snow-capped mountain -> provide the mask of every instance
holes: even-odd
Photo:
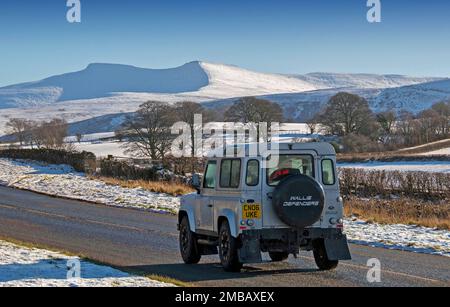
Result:
[[[0,89],[0,106],[23,106],[49,104],[62,101],[99,98],[108,96],[116,92],[137,92],[170,93],[197,91],[208,84],[208,77],[202,68],[195,63],[189,63],[177,68],[160,70],[146,69],[123,65],[105,64],[90,64],[85,70],[51,77],[40,81],[15,85]]]
[[[73,126],[82,133],[87,126],[90,133],[112,129],[123,119],[123,114],[136,111],[143,102],[150,100],[157,100],[169,103],[186,100],[204,103],[208,107],[222,109],[244,96],[259,96],[278,103],[283,107],[287,118],[302,122],[321,110],[331,96],[340,91],[348,91],[365,97],[375,111],[391,109],[396,110],[406,109],[415,112],[423,110],[440,101],[450,99],[450,79],[434,78],[420,78],[394,75],[315,73],[303,75],[288,75],[260,73],[240,68],[235,66],[202,62],[191,62],[176,68],[166,69],[148,69],[125,65],[107,64],[91,64],[83,70],[51,77],[43,80],[0,88],[0,135],[5,134],[5,124],[8,119],[14,117],[38,120],[47,120],[53,117],[62,117],[71,123],[79,123]]]
[[[313,84],[317,87],[322,89],[343,88],[373,89],[378,88],[390,88],[399,87],[435,81],[442,79],[440,78],[419,78],[400,75],[387,75],[365,74],[349,74],[327,73],[311,73],[304,75],[292,75],[295,77],[308,83]]]
[[[147,93],[158,94],[169,94],[192,93],[213,98],[224,98],[236,96],[259,95],[274,93],[287,93],[309,91],[317,88],[307,82],[292,77],[280,75],[258,73],[232,66],[199,62],[192,62],[179,67],[170,69],[146,69],[126,65],[106,64],[90,64],[85,70],[51,77],[40,81],[21,84],[0,88],[0,108],[39,106],[65,101],[96,99],[127,93],[143,94]]]
[[[106,97],[119,96],[127,100],[143,98],[147,95],[167,96],[165,100],[170,100],[170,96],[182,94],[186,96],[197,97],[200,101],[248,96],[296,93],[325,89],[345,88],[362,89],[372,88],[383,89],[436,81],[438,78],[419,78],[395,75],[351,74],[317,73],[292,76],[254,72],[234,66],[201,62],[191,62],[176,68],[166,69],[148,69],[125,65],[96,63],[88,65],[84,70],[55,76],[39,81],[21,84],[0,88],[0,108],[11,108],[49,105],[66,101],[101,99]]]

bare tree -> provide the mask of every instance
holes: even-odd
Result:
[[[28,143],[33,147],[51,149],[67,149],[67,144],[65,143],[65,139],[67,136],[68,126],[67,122],[63,119],[54,119],[47,122],[35,122],[31,121],[27,122],[26,138]]]
[[[448,102],[441,102],[436,104],[432,106],[432,109],[438,114],[439,118],[438,117],[439,125],[439,129],[438,133],[444,138],[449,136],[450,132],[450,101]]]
[[[349,134],[358,134],[373,137],[373,134],[377,132],[375,117],[369,106],[367,101],[363,98],[353,94],[342,92],[332,97],[328,103],[325,109],[316,119],[318,121],[328,129],[330,133],[341,136],[345,136]]]
[[[79,133],[76,134],[76,139],[78,143],[82,143],[81,142],[83,138],[83,134]]]
[[[395,126],[397,119],[397,115],[392,111],[385,111],[387,112],[382,112],[376,115],[377,119],[381,127],[387,135],[391,135]]]
[[[48,149],[64,149],[64,144],[65,138],[67,135],[68,125],[66,121],[62,119],[54,119],[48,122],[42,122],[39,128],[40,132],[40,136],[42,137],[44,147]]]
[[[170,128],[174,121],[174,109],[166,104],[158,101],[150,101],[141,105],[135,115],[128,117],[124,124],[124,135],[127,139],[126,147],[128,152],[135,153],[139,153],[145,156],[149,157],[153,160],[163,160],[171,148],[172,137]]]
[[[190,130],[190,140],[191,156],[194,157],[198,154],[195,149],[201,147],[200,144],[196,144],[196,139],[195,135],[202,132],[203,128],[201,124],[196,124],[195,119],[196,115],[202,115],[202,121],[208,121],[211,114],[207,112],[203,106],[199,104],[194,102],[184,101],[176,104],[175,108],[177,121],[183,122],[187,124]],[[197,139],[197,142],[201,142],[202,140]]]
[[[11,134],[15,137],[16,141],[18,141],[21,147],[25,142],[26,138],[26,132],[28,128],[28,124],[27,120],[19,118],[11,118],[6,124],[6,126]]]
[[[376,117],[378,123],[381,128],[380,139],[381,142],[386,145],[392,143],[393,141],[393,136],[395,127],[397,120],[397,116],[395,112],[391,111],[385,111],[387,112],[382,112],[377,114]]]
[[[316,133],[318,124],[316,120],[314,119],[310,119],[312,120],[308,120],[306,123],[307,126],[311,135],[315,134]]]
[[[284,119],[283,111],[279,105],[270,101],[253,97],[245,97],[240,99],[225,112],[225,120],[227,121],[238,122],[246,124],[252,123],[256,125],[255,130],[256,128],[258,139],[262,138],[266,140],[269,138],[261,133],[260,123],[267,123],[267,128],[271,130],[271,123],[276,122],[281,123]]]
[[[122,142],[123,141],[125,136],[125,132],[121,129],[118,129],[114,131],[115,135],[115,136],[119,142]]]
[[[418,121],[420,125],[419,138],[419,143],[428,143],[437,140],[439,134],[440,122],[440,114],[433,109],[429,109],[422,112],[418,115]]]
[[[397,132],[401,137],[403,144],[404,145],[408,146],[409,145],[413,145],[413,136],[415,128],[414,122],[415,120],[414,115],[410,112],[405,110],[401,110],[399,115],[399,119],[398,123]]]

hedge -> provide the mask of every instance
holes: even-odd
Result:
[[[76,171],[81,172],[90,172],[95,171],[95,162],[96,158],[94,154],[89,152],[68,152],[63,150],[41,149],[6,149],[4,150],[0,150],[0,158],[16,159],[27,160],[31,160],[43,162],[51,164],[64,164],[72,166]]]

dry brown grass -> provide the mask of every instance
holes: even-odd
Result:
[[[99,177],[91,177],[91,179],[99,180],[105,182],[106,184],[120,186],[124,188],[141,188],[157,193],[162,193],[167,194],[173,196],[178,196],[188,194],[194,192],[193,188],[187,185],[171,182],[159,182],[140,180],[125,180],[106,177]]]
[[[440,229],[450,230],[450,204],[448,201],[434,202],[427,202],[415,199],[403,198],[394,200],[372,199],[363,199],[355,197],[351,197],[345,201],[345,215],[348,217],[355,216],[369,222],[374,222],[384,224],[398,224],[415,225]]]
[[[402,149],[395,151],[378,152],[364,153],[346,153],[338,154],[338,158],[339,162],[344,163],[352,163],[368,161],[368,160],[375,161],[385,162],[406,161],[419,161],[436,160],[447,161],[450,157],[447,155],[440,155],[426,156],[421,154],[435,151],[443,149],[450,147],[450,139],[437,142],[427,144],[413,148]]]

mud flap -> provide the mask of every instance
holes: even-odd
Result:
[[[329,260],[335,261],[338,260],[350,260],[352,259],[347,240],[347,236],[343,235],[338,238],[328,239],[324,239],[325,247]]]
[[[258,237],[251,236],[247,235],[242,235],[241,238],[242,246],[238,251],[239,261],[242,263],[262,263],[262,259],[260,243]]]

